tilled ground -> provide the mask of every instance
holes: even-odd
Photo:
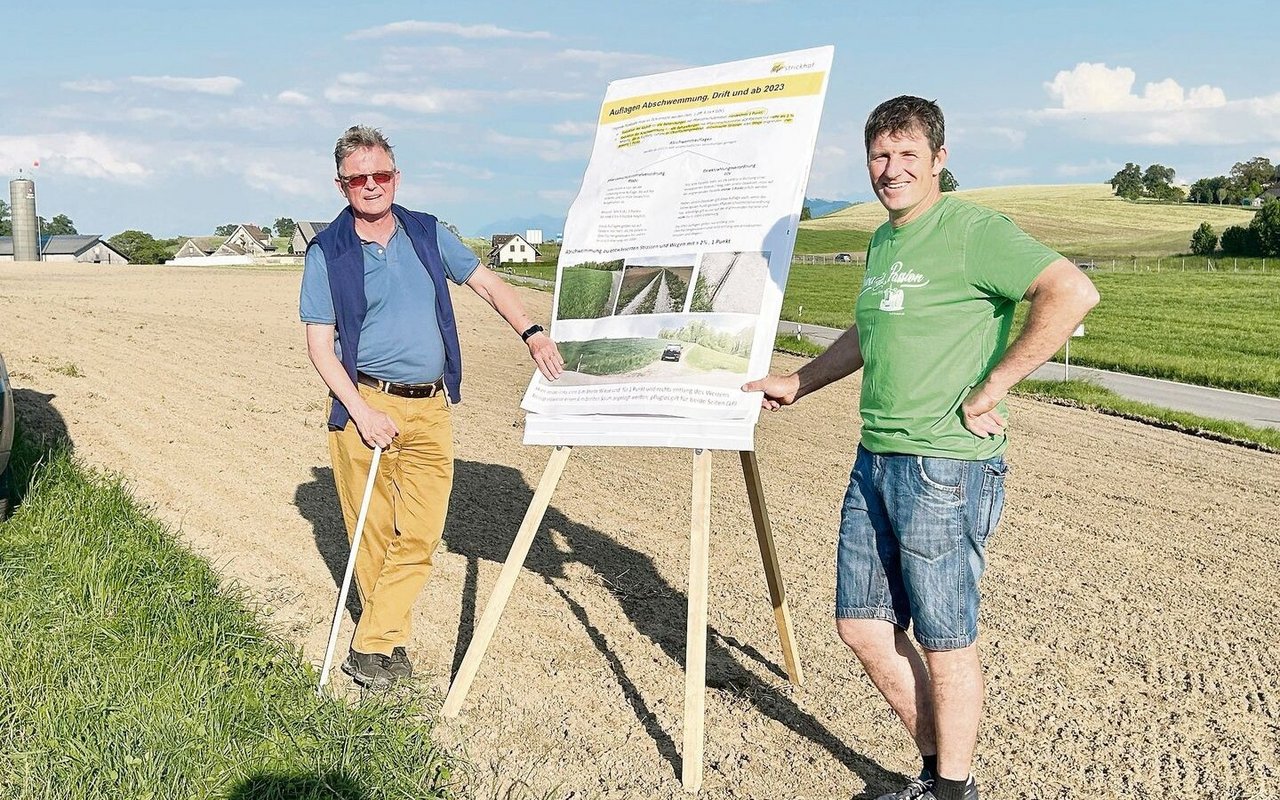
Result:
[[[1280,628],[1274,575],[1280,560],[1280,458],[1072,409],[1015,400],[1008,501],[984,585],[983,638],[989,702],[976,767],[986,797],[1279,797],[1280,788]],[[86,461],[128,476],[138,496],[229,579],[241,582],[269,608],[271,625],[319,662],[346,550],[323,434],[323,389],[306,358],[296,311],[297,271],[0,264],[0,340],[24,420],[40,431],[66,434]],[[461,717],[436,732],[474,762],[476,795],[634,798],[679,797],[691,457],[684,450],[579,448],[573,454]],[[886,791],[915,769],[915,756],[900,727],[833,632],[833,537],[858,431],[856,382],[845,382],[760,421],[757,451],[808,682],[796,690],[785,679],[737,457],[715,454],[704,796],[716,798],[839,798]],[[455,290],[466,363],[463,404],[456,408],[457,476],[444,547],[415,615],[414,658],[436,704],[465,648],[547,460],[548,448],[523,447],[519,401],[532,368],[516,335],[466,288]],[[551,294],[520,289],[536,317],[546,318]],[[792,369],[801,362],[779,355],[774,368]]]

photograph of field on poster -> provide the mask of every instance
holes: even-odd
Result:
[[[736,315],[721,317],[701,317],[691,321],[687,315],[672,316],[641,326],[630,326],[629,335],[557,343],[566,364],[566,370],[556,384],[561,386],[648,381],[666,381],[728,387],[740,385],[747,373],[756,320]]]
[[[680,313],[684,310],[696,259],[695,255],[681,255],[627,259],[614,311],[616,315]]]
[[[689,308],[689,312],[730,312],[756,314],[760,311],[764,287],[769,275],[769,252],[728,252],[706,253],[702,256]]]
[[[616,301],[622,275],[623,261],[619,259],[608,261],[586,261],[563,267],[561,271],[559,297],[556,313],[557,319],[593,319],[608,316]]]

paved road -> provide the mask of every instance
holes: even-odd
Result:
[[[1212,418],[1238,421],[1261,427],[1280,428],[1280,399],[1236,392],[1126,374],[1072,366],[1070,370],[1071,377],[1088,379],[1129,399]],[[827,346],[841,334],[840,330],[780,320],[778,333],[795,333],[798,327],[800,335]],[[1032,378],[1044,380],[1062,380],[1066,369],[1062,363],[1048,363],[1032,374]]]

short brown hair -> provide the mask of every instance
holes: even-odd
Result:
[[[379,129],[362,125],[349,127],[337,141],[334,152],[337,169],[340,174],[343,160],[357,150],[368,147],[381,149],[386,152],[394,168],[395,162],[394,152],[391,145]]]
[[[867,120],[865,128],[865,145],[868,152],[872,141],[881,135],[900,135],[918,131],[926,136],[932,153],[936,154],[945,144],[945,126],[943,114],[936,102],[913,96],[903,95],[883,102],[874,109]]]

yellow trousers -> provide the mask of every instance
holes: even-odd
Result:
[[[412,608],[429,575],[434,552],[441,541],[453,479],[453,446],[450,411],[442,393],[430,398],[401,398],[358,384],[361,395],[375,409],[390,415],[400,433],[383,453],[373,487],[355,569],[355,581],[363,610],[350,646],[358,652],[390,655],[393,647],[407,645],[411,634]],[[350,542],[353,538],[374,451],[362,440],[353,420],[342,430],[329,432],[331,463]]]

